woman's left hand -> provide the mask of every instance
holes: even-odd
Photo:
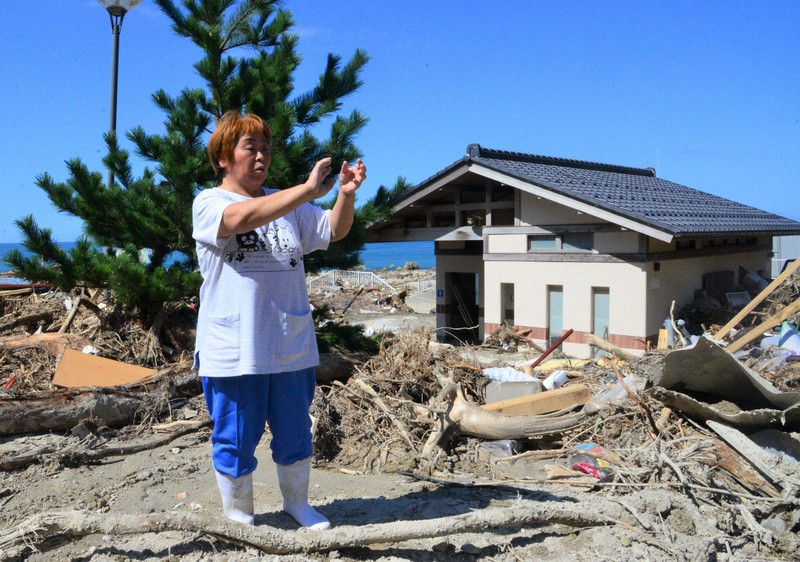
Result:
[[[340,192],[346,195],[354,194],[366,178],[366,167],[361,159],[358,159],[354,167],[350,168],[347,161],[343,162],[339,176],[339,180]]]

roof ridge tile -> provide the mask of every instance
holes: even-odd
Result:
[[[559,157],[540,155],[504,150],[485,148],[478,144],[470,144],[467,148],[467,155],[470,159],[479,158],[516,161],[537,164],[541,164],[609,172],[651,177],[655,177],[655,170],[651,168],[641,168]]]

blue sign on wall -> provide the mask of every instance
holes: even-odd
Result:
[[[444,298],[444,294],[443,289],[437,289],[437,298]]]

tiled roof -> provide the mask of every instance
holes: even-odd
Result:
[[[639,221],[676,236],[734,234],[800,234],[800,222],[656,177],[654,170],[647,168],[635,168],[489,149],[473,144],[468,146],[466,160],[581,201],[585,203]]]

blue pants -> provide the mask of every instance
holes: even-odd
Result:
[[[267,422],[272,433],[271,448],[273,461],[278,464],[291,464],[312,455],[311,421],[309,413],[315,390],[315,371],[314,367],[299,371],[261,375],[245,375],[230,377],[201,377],[206,402],[213,425],[211,438],[212,446],[212,462],[217,471],[236,478],[254,471],[257,465],[255,450],[263,435]]]

